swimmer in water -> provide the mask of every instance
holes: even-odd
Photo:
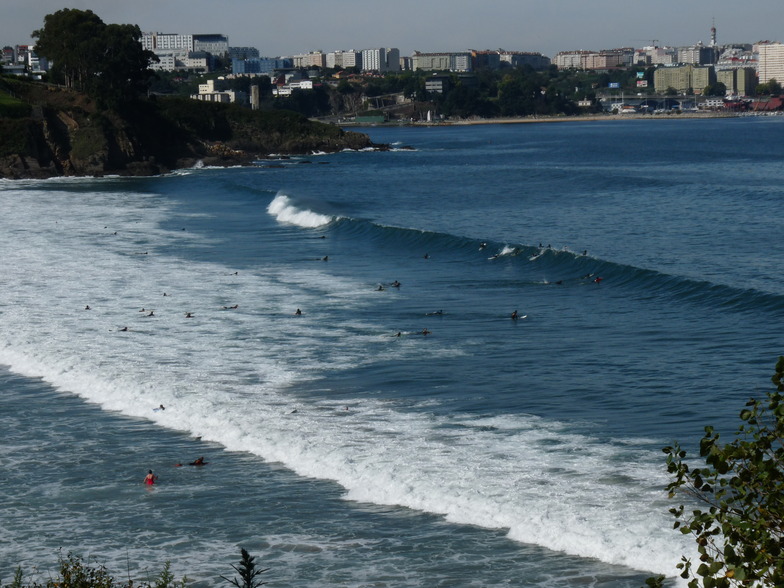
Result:
[[[144,480],[144,484],[150,486],[154,485],[156,480],[157,480],[157,476],[153,474],[153,470],[148,470],[148,472]]]
[[[194,466],[203,466],[210,462],[205,462],[203,457],[200,457],[193,461],[194,462],[189,463],[189,465]]]

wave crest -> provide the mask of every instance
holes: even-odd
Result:
[[[288,196],[284,194],[278,193],[275,198],[271,201],[267,208],[267,212],[277,220],[278,222],[295,225],[306,228],[315,228],[323,226],[333,221],[334,217],[322,214],[306,209],[301,209],[294,205]]]

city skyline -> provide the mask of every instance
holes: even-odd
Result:
[[[560,51],[639,47],[652,44],[679,46],[710,42],[710,27],[715,23],[719,44],[752,43],[763,40],[782,41],[784,24],[784,3],[771,0],[748,0],[739,10],[738,3],[727,0],[699,0],[680,5],[673,0],[664,0],[655,6],[623,5],[607,0],[555,0],[545,3],[528,0],[491,0],[481,3],[464,0],[432,0],[427,3],[399,0],[393,3],[352,0],[267,2],[263,0],[230,0],[225,3],[203,0],[137,0],[133,3],[114,0],[73,0],[65,7],[61,0],[4,0],[0,29],[0,44],[30,44],[32,31],[42,27],[44,16],[66,7],[94,11],[105,23],[138,24],[143,32],[188,33],[218,33],[227,35],[232,46],[255,46],[266,56],[287,55],[318,50],[328,51],[374,47],[398,47],[402,56],[417,50],[424,52],[494,49],[539,52],[551,58]]]

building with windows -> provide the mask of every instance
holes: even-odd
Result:
[[[400,71],[400,56],[398,48],[384,49],[386,48],[362,49],[361,56],[361,67],[362,71],[375,71],[381,73],[390,71],[393,72]]]
[[[741,68],[717,70],[716,73],[717,82],[723,83],[727,90],[727,94],[733,96],[750,96],[754,95],[757,82],[757,78],[756,69],[749,67]]]
[[[254,47],[229,47],[228,58],[232,60],[238,59],[241,60],[256,58],[260,58],[259,50]]]
[[[362,56],[361,52],[352,50],[344,51],[343,50],[331,52],[326,54],[326,68],[342,68],[346,69],[356,67],[361,67],[362,63]]]
[[[151,51],[157,54],[164,53],[186,53],[194,51],[194,36],[191,34],[172,34],[166,33],[153,32],[142,34],[141,42],[143,49]]]
[[[681,66],[659,67],[654,72],[654,88],[657,93],[665,93],[670,87],[680,94],[685,94],[689,93],[700,94],[708,86],[716,82],[716,74],[714,68],[710,66],[697,66],[689,64]]]
[[[637,65],[671,65],[676,63],[678,58],[678,53],[677,49],[668,47],[649,46],[636,50],[633,57],[633,63]]]
[[[450,76],[434,74],[425,80],[425,90],[429,92],[442,94],[447,93],[451,86],[451,80]]]
[[[559,69],[576,69],[599,70],[630,66],[634,62],[635,53],[634,49],[628,48],[622,48],[618,49],[606,50],[596,52],[588,51],[583,51],[559,52],[556,56],[554,62]]]
[[[715,63],[717,59],[717,51],[715,47],[708,47],[699,43],[695,45],[687,47],[682,47],[678,49],[678,62],[683,64],[706,65]]]
[[[192,99],[211,102],[232,103],[248,103],[249,99],[247,93],[224,89],[224,80],[208,80],[203,84],[199,84],[198,90],[198,94],[191,95]]]
[[[193,51],[209,53],[214,56],[225,57],[229,55],[229,40],[227,36],[218,34],[193,34]]]
[[[513,67],[529,66],[536,70],[546,70],[551,64],[551,59],[539,53],[533,52],[520,52],[500,51],[499,56],[501,63],[506,63]]]
[[[774,79],[780,83],[784,84],[784,44],[776,42],[766,42],[755,44],[755,52],[758,56],[758,71],[759,83],[765,84]]]
[[[232,72],[237,75],[267,75],[271,77],[278,71],[293,68],[293,61],[289,58],[281,58],[257,57],[256,58],[240,59],[232,60]]]
[[[184,70],[205,72],[209,71],[214,56],[225,57],[229,55],[228,36],[214,34],[204,35],[150,32],[142,34],[141,43],[143,48],[152,52],[159,58],[159,62],[151,64],[151,69],[167,71]]]
[[[421,53],[416,50],[412,56],[412,70],[434,71],[468,72],[472,71],[472,52],[448,53]]]

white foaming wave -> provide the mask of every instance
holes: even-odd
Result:
[[[390,402],[333,400],[302,402],[291,394],[298,383],[361,363],[370,364],[389,350],[373,325],[355,319],[350,326],[321,326],[307,316],[292,318],[292,304],[322,307],[380,303],[375,295],[360,298],[365,286],[312,269],[297,276],[272,270],[232,275],[220,264],[191,265],[153,255],[128,255],[141,244],[170,244],[179,238],[199,239],[159,229],[167,211],[163,205],[149,206],[149,196],[57,193],[19,194],[6,201],[0,191],[4,211],[0,243],[11,252],[1,280],[8,300],[0,309],[0,360],[19,374],[43,378],[58,388],[128,415],[143,417],[171,429],[184,430],[232,450],[248,451],[309,477],[334,480],[347,490],[347,499],[402,506],[444,515],[450,521],[507,530],[511,539],[638,569],[670,574],[687,546],[677,531],[673,536],[660,489],[666,484],[658,460],[623,443],[608,443],[572,433],[563,425],[525,416],[456,419],[400,409]],[[393,346],[399,357],[417,357],[422,348],[411,341]],[[116,235],[104,226],[129,227]],[[140,307],[154,310],[154,318],[139,312]],[[183,318],[186,310],[196,313],[193,319]],[[239,300],[239,309],[223,310]],[[167,410],[152,412],[161,403]]]
[[[296,207],[288,196],[284,194],[278,193],[268,206],[268,213],[275,218],[278,222],[300,226],[306,228],[316,228],[328,224],[335,219],[331,216],[321,214],[308,210],[303,210]]]

